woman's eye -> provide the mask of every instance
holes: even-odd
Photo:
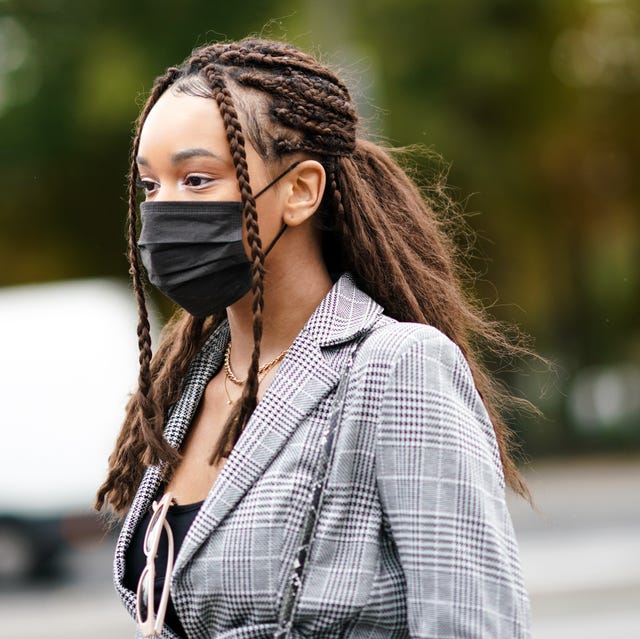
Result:
[[[190,175],[185,178],[184,183],[187,187],[197,188],[205,186],[211,182],[211,178],[206,178],[208,177],[197,175]]]
[[[155,190],[157,187],[156,183],[150,180],[146,179],[137,179],[136,182],[136,187],[142,190],[147,194]]]

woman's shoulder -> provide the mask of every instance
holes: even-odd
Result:
[[[388,439],[398,443],[411,440],[418,432],[420,437],[434,445],[442,445],[488,464],[494,469],[501,485],[503,481],[502,469],[494,431],[489,415],[475,384],[471,370],[460,348],[440,330],[430,325],[392,321],[379,324],[368,336],[356,358],[356,374],[362,394],[361,403],[368,406],[377,406],[378,435],[381,441]]]
[[[451,367],[460,364],[466,367],[466,361],[459,347],[444,333],[434,326],[420,323],[398,321],[387,316],[383,316],[365,338],[360,348],[360,355],[363,361],[373,360],[383,361],[392,367],[404,359],[419,359],[434,360],[443,365]]]
[[[362,344],[354,362],[355,377],[362,380],[363,393],[373,393],[394,402],[400,399],[415,405],[437,404],[441,407],[455,405],[455,413],[467,414],[482,423],[484,428],[493,432],[486,409],[477,389],[469,364],[457,344],[436,327],[419,323],[401,322],[388,319],[377,324]]]

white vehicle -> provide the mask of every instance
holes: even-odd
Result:
[[[101,533],[100,523],[92,508],[95,491],[106,475],[107,461],[123,418],[125,405],[137,379],[137,311],[133,295],[125,283],[95,279],[12,287],[0,290],[0,581],[17,580],[50,571],[61,549]]]

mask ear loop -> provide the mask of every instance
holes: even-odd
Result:
[[[277,242],[286,230],[288,228],[286,224],[284,223],[283,223],[281,228],[264,253],[264,257],[266,258]]]
[[[256,199],[275,184],[297,166],[301,163],[302,159],[293,163],[285,170],[275,178],[254,196],[254,200]],[[288,227],[283,221],[282,227],[264,252],[264,257],[266,257],[273,248]]]
[[[275,184],[292,170],[300,164],[303,160],[298,160],[290,165],[290,166],[275,178],[255,195],[253,199],[256,199]]]

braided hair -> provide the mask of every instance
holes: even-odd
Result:
[[[247,138],[265,162],[281,162],[288,154],[302,153],[322,163],[328,180],[317,217],[323,234],[323,255],[332,275],[351,270],[359,286],[385,308],[385,312],[398,320],[427,323],[441,330],[459,346],[468,361],[477,386],[493,421],[506,480],[517,493],[528,494],[511,456],[510,433],[501,410],[515,401],[499,386],[481,363],[479,346],[501,353],[519,352],[502,331],[463,291],[455,248],[432,202],[426,199],[388,151],[357,136],[358,120],[347,87],[333,72],[313,58],[287,43],[249,38],[238,42],[218,43],[197,49],[180,67],[173,67],[157,79],[139,118],[131,152],[128,225],[130,271],[139,308],[138,338],[140,353],[139,387],[129,402],[125,421],[109,463],[109,473],[96,498],[97,509],[108,502],[117,514],[123,514],[131,502],[146,465],[161,463],[171,473],[181,456],[162,436],[166,410],[178,399],[182,379],[191,360],[222,318],[217,316],[200,321],[181,310],[165,328],[158,352],[151,359],[151,342],[136,240],[136,163],[141,129],[148,114],[166,89],[215,99],[222,117],[238,183],[250,254],[254,345],[246,383],[210,459],[213,464],[230,453],[256,406],[264,295],[264,255],[260,239],[257,212],[248,174],[245,146]]]

